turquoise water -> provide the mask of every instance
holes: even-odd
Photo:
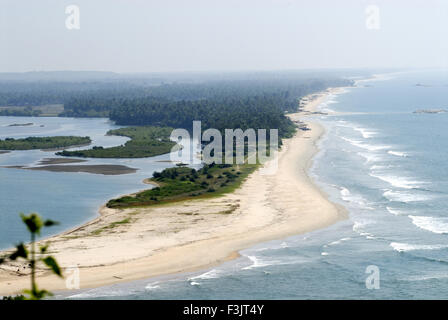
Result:
[[[101,299],[358,299],[443,299],[448,297],[448,166],[445,162],[448,158],[448,114],[413,114],[414,110],[448,108],[448,72],[416,72],[387,75],[368,82],[360,82],[359,86],[339,95],[330,97],[321,107],[347,113],[317,119],[327,128],[327,135],[320,142],[321,151],[315,159],[311,174],[332,200],[345,206],[350,211],[350,218],[327,228],[306,234],[261,244],[241,252],[241,258],[202,272],[139,281],[61,295],[58,297]],[[379,289],[366,289],[366,268],[372,264],[379,269]],[[426,86],[416,86],[417,82]]]
[[[142,180],[151,176],[154,171],[160,171],[173,164],[159,161],[169,160],[169,154],[143,159],[91,159],[87,162],[82,164],[119,164],[139,169],[136,173],[116,176],[111,176],[83,173],[61,173],[4,168],[0,168],[0,249],[8,248],[17,243],[24,240],[25,230],[18,213],[39,212],[43,217],[58,220],[61,224],[43,231],[43,237],[67,230],[91,220],[97,216],[99,207],[113,197],[137,191],[150,186],[142,184]],[[40,118],[8,117],[0,117],[0,140],[9,137],[20,138],[32,136],[78,135],[91,137],[94,145],[108,147],[123,144],[129,138],[105,135],[108,130],[118,128],[107,119]],[[55,157],[54,152],[34,151],[16,151],[5,154],[0,154],[0,166],[20,165],[32,166],[38,163],[42,158]],[[8,126],[16,123],[34,123],[34,126]]]

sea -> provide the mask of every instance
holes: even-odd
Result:
[[[320,106],[320,111],[332,114],[312,116],[326,128],[326,134],[318,143],[320,150],[314,159],[310,172],[311,177],[328,195],[330,200],[344,206],[348,212],[348,218],[324,229],[259,244],[240,252],[241,257],[212,268],[200,271],[135,281],[92,289],[56,293],[55,299],[413,299],[448,299],[448,120],[448,113],[415,113],[416,110],[448,109],[448,70],[426,70],[383,74],[357,81],[355,86],[329,96]],[[94,215],[99,205],[112,196],[141,188],[139,180],[164,163],[147,159],[144,165],[137,160],[130,160],[126,165],[143,168],[135,174],[120,176],[102,176],[83,174],[64,174],[0,168],[1,180],[0,245],[5,246],[12,240],[18,240],[17,211],[41,210],[46,216],[62,221],[61,229],[86,221]],[[48,121],[48,131],[52,121],[74,129],[80,125],[102,143],[116,143],[117,137],[104,137],[100,133],[115,126],[105,120],[55,119],[41,120]],[[21,162],[28,164],[42,156],[39,150],[0,155],[0,165]],[[30,118],[28,122],[38,122],[41,118]],[[8,123],[4,118],[0,118],[1,123]],[[114,163],[128,160],[110,160]]]

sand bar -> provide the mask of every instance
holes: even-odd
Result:
[[[80,159],[66,158],[45,158],[41,160],[40,160],[38,164],[41,165],[54,165],[59,164],[78,163],[87,162],[87,160]]]
[[[79,172],[95,174],[110,175],[119,175],[123,174],[136,173],[137,169],[121,165],[113,165],[101,164],[99,165],[49,165],[32,167],[18,166],[2,166],[5,168],[17,169],[32,170],[40,171],[63,172]]]

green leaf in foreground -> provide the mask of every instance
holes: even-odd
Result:
[[[27,259],[28,257],[28,252],[26,248],[23,243],[20,243],[20,244],[16,246],[16,251],[9,256],[9,259],[14,260],[15,260],[18,258],[22,258]]]
[[[33,213],[26,215],[22,213],[20,215],[30,234],[30,238],[29,251],[23,243],[18,244],[14,252],[8,256],[0,258],[0,264],[5,263],[8,261],[14,261],[20,258],[25,260],[25,264],[31,267],[31,290],[25,290],[24,292],[26,296],[7,297],[3,300],[39,300],[52,295],[52,293],[46,290],[39,290],[36,281],[36,266],[37,262],[42,262],[55,274],[62,278],[63,278],[60,266],[58,264],[55,258],[51,256],[44,256],[48,249],[48,244],[43,245],[39,245],[38,250],[36,247],[36,236],[39,235],[42,228],[52,226],[58,223],[56,221],[48,220],[43,221],[37,213]],[[40,258],[35,256],[40,253]]]
[[[41,260],[54,272],[54,273],[61,277],[62,277],[62,273],[60,268],[58,264],[54,258],[50,256],[47,257]]]

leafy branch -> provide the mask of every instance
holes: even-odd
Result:
[[[44,245],[39,245],[38,250],[36,247],[36,237],[40,235],[42,228],[54,226],[59,223],[52,220],[43,220],[37,213],[33,213],[26,215],[22,214],[20,215],[23,222],[27,227],[30,234],[30,239],[29,250],[23,242],[17,245],[14,252],[8,256],[0,258],[0,264],[9,261],[14,261],[22,258],[31,268],[31,290],[24,290],[25,296],[18,296],[24,299],[31,300],[39,300],[52,295],[52,293],[43,289],[39,291],[36,280],[36,266],[38,262],[45,264],[52,272],[62,278],[63,276],[60,268],[54,257],[47,255],[48,248],[48,244]],[[38,253],[40,257],[36,257]]]

